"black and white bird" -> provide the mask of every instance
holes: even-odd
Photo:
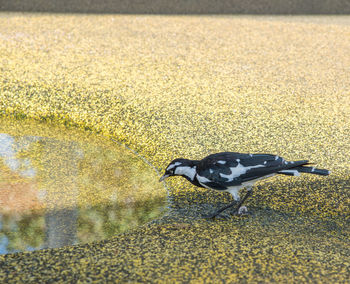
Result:
[[[237,207],[233,213],[237,214],[241,207],[244,202],[252,192],[253,185],[258,181],[278,174],[294,176],[298,176],[302,173],[306,173],[326,176],[330,174],[330,171],[307,166],[311,164],[307,160],[291,161],[287,161],[280,156],[268,154],[248,154],[232,152],[222,152],[207,156],[201,160],[191,160],[180,158],[173,160],[167,167],[164,174],[160,179],[160,182],[171,176],[182,176],[196,186],[230,193],[235,201],[220,209],[207,217],[212,218],[239,202]],[[239,190],[246,187],[248,193],[240,201]]]

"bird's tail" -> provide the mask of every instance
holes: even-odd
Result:
[[[326,176],[330,174],[330,171],[325,169],[319,169],[314,167],[310,167],[300,166],[302,167],[297,167],[298,172],[303,173],[307,173],[319,175],[323,175]]]
[[[293,163],[297,164],[296,165],[296,166],[288,168],[288,169],[280,171],[277,173],[281,174],[293,176],[299,176],[301,172],[302,173],[306,173],[320,175],[326,176],[330,174],[330,171],[325,169],[319,169],[314,167],[304,166],[311,164],[306,161],[298,161]],[[307,162],[302,164],[301,166],[299,162]]]

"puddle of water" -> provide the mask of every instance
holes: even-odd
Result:
[[[0,119],[0,254],[82,243],[104,239],[149,221],[164,213],[166,190],[158,181],[157,175],[153,169],[130,151],[117,144],[97,135],[60,126],[28,121]]]

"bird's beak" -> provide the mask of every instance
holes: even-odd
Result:
[[[168,174],[164,174],[159,180],[159,182],[163,181],[168,177],[170,176]]]

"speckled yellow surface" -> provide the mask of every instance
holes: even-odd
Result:
[[[237,280],[251,282],[290,281],[347,282],[350,277],[349,215],[350,211],[349,152],[350,124],[350,17],[307,17],[149,16],[4,14],[0,15],[0,110],[8,114],[50,119],[91,129],[116,138],[147,157],[157,167],[162,170],[174,157],[200,158],[217,151],[262,152],[278,154],[288,159],[307,159],[333,172],[329,177],[303,176],[299,178],[280,177],[261,182],[247,204],[252,213],[250,217],[223,221],[207,222],[198,217],[202,211],[229,200],[228,196],[196,189],[178,178],[169,182],[174,212],[156,222],[102,243],[0,257],[0,280],[93,280],[128,280],[134,282],[184,280],[202,281]]]

